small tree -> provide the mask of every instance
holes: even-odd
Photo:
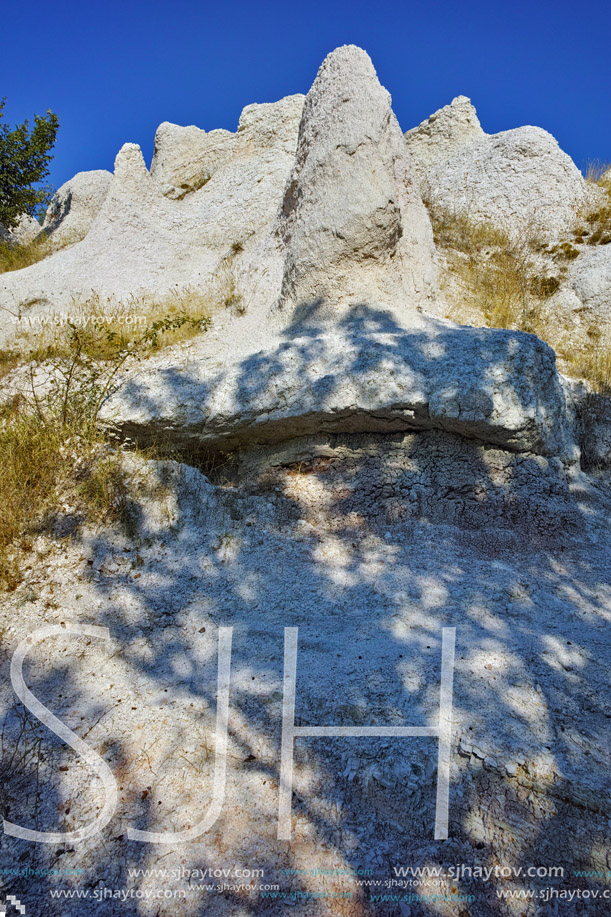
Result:
[[[9,229],[14,227],[23,212],[35,217],[42,206],[47,204],[52,193],[50,186],[42,184],[49,174],[49,164],[53,157],[50,151],[54,145],[59,124],[58,117],[48,109],[46,116],[34,116],[34,128],[30,129],[28,120],[12,128],[8,125],[0,123],[0,226]],[[0,120],[4,117],[3,112],[6,99],[0,100]]]

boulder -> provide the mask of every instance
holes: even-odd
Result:
[[[324,302],[332,316],[339,304],[383,302],[396,302],[408,310],[432,297],[435,291],[434,250],[430,221],[411,176],[409,159],[388,92],[381,86],[369,56],[356,46],[344,46],[331,53],[324,61],[307,96],[301,121],[295,165],[284,197],[277,233],[286,247],[280,308],[286,312],[305,303]]]
[[[449,157],[429,168],[426,175],[426,195],[432,204],[455,213],[464,213],[476,222],[491,223],[515,237],[533,235],[548,241],[555,241],[567,235],[575,225],[578,212],[587,201],[586,182],[569,156],[561,150],[556,141],[548,132],[536,127],[526,126],[482,138],[458,147]]]
[[[120,388],[104,409],[105,423],[118,425],[123,434],[146,443],[159,435],[183,445],[225,450],[319,433],[392,432],[429,429],[440,429],[517,452],[530,452],[571,461],[576,458],[571,411],[555,368],[554,351],[533,335],[496,329],[474,329],[421,317],[418,328],[403,315],[356,306],[331,327],[321,306],[322,321],[318,322],[316,307],[310,307],[264,350],[237,351],[233,342],[201,340],[185,353],[173,348],[123,377]]]
[[[406,132],[404,136],[406,145],[412,160],[412,170],[422,188],[426,188],[426,179],[432,168],[438,166],[462,148],[476,141],[485,139],[486,135],[481,127],[476,111],[469,98],[459,95],[450,104],[435,112],[418,126]]]
[[[156,131],[154,153],[150,171],[152,176],[161,186],[166,196],[180,199],[186,194],[202,187],[223,164],[231,157],[235,142],[235,134],[221,129],[207,132],[194,126],[183,127],[169,122],[163,122]]]
[[[611,245],[588,246],[571,265],[568,272],[567,285],[581,303],[593,325],[600,329],[603,326],[611,326]]]
[[[49,236],[52,236],[54,244],[62,246],[80,241],[86,236],[94,220],[99,213],[108,193],[112,179],[112,174],[104,169],[78,173],[58,189],[53,196],[46,213],[43,228]]]

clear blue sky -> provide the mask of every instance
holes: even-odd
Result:
[[[592,0],[588,3],[511,0],[453,0],[408,0],[277,2],[178,0],[92,0],[15,3],[3,2],[0,18],[0,96],[7,96],[6,118],[11,124],[52,107],[61,123],[51,177],[56,187],[79,170],[111,168],[117,151],[125,141],[138,142],[150,163],[155,129],[161,121],[235,130],[242,107],[252,102],[274,101],[290,93],[307,91],[324,56],[337,45],[354,42],[369,51],[381,81],[392,94],[395,111],[404,131],[459,94],[471,96],[485,130],[493,132],[531,123],[549,130],[580,167],[589,159],[611,160],[611,0]]]

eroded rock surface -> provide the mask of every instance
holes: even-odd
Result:
[[[437,293],[431,227],[418,188],[472,217],[554,237],[572,223],[584,182],[550,135],[533,127],[486,136],[469,101],[462,96],[403,137],[367,54],[350,45],[328,55],[308,95],[244,108],[236,133],[161,125],[151,172],[134,143],[120,149],[104,200],[82,241],[0,282],[2,344],[26,316],[70,315],[74,297],[145,297],[190,288],[241,302],[241,309],[217,308],[209,332],[124,366],[100,419],[122,439],[169,449],[177,461],[151,461],[108,443],[126,478],[117,500],[122,516],[87,525],[76,496],[25,541],[25,580],[0,607],[0,702],[6,714],[0,745],[0,803],[15,821],[53,831],[84,825],[100,812],[105,796],[88,767],[29,728],[9,688],[10,652],[37,628],[55,620],[58,631],[31,653],[40,699],[95,748],[118,778],[117,811],[98,838],[37,853],[36,866],[63,864],[64,873],[44,873],[48,888],[123,887],[126,862],[151,867],[131,876],[143,917],[285,913],[287,899],[267,899],[255,882],[229,894],[198,892],[182,870],[225,862],[257,869],[312,917],[382,917],[369,886],[351,884],[350,900],[317,898],[311,870],[367,868],[372,882],[396,881],[396,867],[463,863],[562,864],[571,883],[575,870],[608,872],[610,806],[608,688],[610,585],[609,401],[558,376],[553,349],[530,333],[458,325],[426,314],[444,309]],[[438,723],[442,628],[456,628],[450,755],[449,838],[434,840],[438,747],[434,738],[343,737],[296,742],[290,844],[277,838],[283,714],[283,651],[286,627],[299,628],[296,720],[302,725],[425,725]],[[192,838],[212,799],[216,772],[217,654],[220,627],[233,628],[226,782],[222,810],[211,828]],[[607,253],[601,247],[566,267],[565,308],[602,317],[607,304]],[[499,916],[506,879],[459,882],[473,917]],[[20,396],[19,379],[43,396],[57,364],[20,367],[1,381],[3,404]],[[457,917],[454,880],[446,874],[418,886],[442,917]],[[138,844],[126,835],[132,829],[185,834],[166,846]],[[524,896],[501,913],[539,915],[538,901]],[[72,917],[69,898],[48,897],[48,917]],[[70,626],[108,627],[108,639],[82,639]],[[43,880],[26,891],[27,913],[37,913]],[[546,888],[547,879],[516,879],[517,889]],[[420,917],[431,912],[428,899],[400,911]],[[98,906],[78,897],[78,915],[99,915]],[[230,276],[231,297],[213,285]],[[109,917],[125,912],[122,901],[108,905]],[[579,887],[601,885],[583,872]],[[0,834],[2,854],[14,840]],[[69,208],[54,232],[69,225]],[[185,894],[166,903],[170,889]]]
[[[183,127],[164,121],[157,129],[153,159],[151,165],[151,175],[161,186],[165,196],[180,199],[188,193],[200,189],[230,157],[235,143],[235,135],[229,131],[220,129],[207,132],[194,126]]]
[[[575,225],[578,212],[588,199],[588,190],[583,177],[569,156],[561,150],[554,138],[541,128],[528,126],[477,138],[478,128],[464,116],[465,105],[452,105],[438,113],[444,129],[441,158],[436,162],[423,138],[429,139],[421,127],[416,129],[416,134],[408,134],[408,142],[415,162],[421,154],[422,189],[430,202],[452,213],[464,213],[472,220],[491,224],[514,236],[527,234],[549,240],[556,240],[567,235]],[[458,137],[454,145],[453,132],[455,124]]]
[[[170,199],[163,194],[164,186],[149,174],[138,145],[126,143],[116,158],[115,174],[99,214],[84,240],[26,269],[0,276],[0,338],[7,342],[16,331],[57,314],[81,314],[91,302],[106,303],[109,310],[117,303],[145,304],[151,300],[165,300],[186,292],[210,298],[210,309],[222,308],[224,297],[243,302],[243,308],[268,308],[279,294],[283,261],[271,239],[287,179],[293,166],[302,97],[290,97],[275,104],[248,106],[236,136],[234,152],[201,188],[179,200]]]
[[[567,462],[576,459],[571,411],[556,372],[553,350],[535,337],[518,332],[462,328],[453,324],[420,319],[420,328],[405,329],[394,315],[361,307],[331,327],[317,324],[308,311],[268,349],[240,357],[227,348],[221,353],[205,342],[182,353],[173,351],[127,377],[103,412],[108,423],[115,419],[124,432],[147,440],[160,433],[213,448],[234,448],[248,442],[266,442],[318,431],[363,432],[439,428],[515,450],[559,456]]]
[[[592,327],[596,327],[600,330],[605,326],[611,325],[611,245],[605,245],[598,247],[592,247],[582,253],[573,263],[569,269],[566,285],[575,295],[581,303],[583,312],[583,318],[589,321]]]
[[[391,107],[390,94],[380,85],[368,54],[352,45],[335,50],[326,58],[307,97],[301,123],[295,165],[284,196],[279,232],[286,248],[281,304],[283,309],[318,302],[332,310],[339,303],[401,302],[407,309],[432,297],[435,291],[432,232],[428,216],[415,187],[401,132]]]
[[[10,229],[0,226],[0,241],[21,245],[26,245],[34,240],[41,233],[41,225],[36,219],[28,214],[22,214],[19,218],[18,223]]]
[[[578,414],[580,418],[582,427],[582,464],[589,470],[598,471],[611,469],[611,396],[589,391],[582,393],[578,401]]]
[[[509,535],[543,539],[574,536],[583,530],[583,521],[571,494],[564,467],[557,458],[546,459],[538,455],[513,453],[436,430],[405,434],[338,434],[330,436],[299,437],[284,444],[250,448],[238,454],[236,483],[246,488],[281,492],[310,526],[340,533],[347,530],[367,528],[383,533],[390,526],[426,519],[431,523],[452,525],[474,534],[493,529]]]
[[[426,179],[430,172],[451,157],[462,148],[486,137],[470,99],[464,96],[458,96],[448,105],[434,113],[418,126],[406,132],[404,136],[408,151],[412,159],[412,168],[422,188],[426,190]]]
[[[406,435],[302,439],[242,456],[242,472],[232,486],[214,486],[193,468],[177,463],[130,462],[130,497],[136,537],[115,525],[58,541],[40,535],[28,582],[2,604],[1,702],[6,713],[3,749],[25,751],[8,675],[9,652],[44,622],[57,621],[58,634],[30,652],[37,697],[102,755],[119,784],[118,807],[106,830],[86,843],[65,845],[61,872],[48,871],[48,888],[81,889],[86,881],[121,887],[134,850],[147,868],[130,879],[147,917],[198,917],[203,899],[183,870],[217,866],[221,854],[245,869],[255,864],[285,894],[320,890],[302,879],[314,869],[364,870],[367,881],[396,881],[395,867],[490,863],[525,869],[533,863],[561,865],[567,878],[553,887],[603,888],[604,880],[573,877],[574,870],[605,872],[609,843],[608,692],[608,498],[578,479],[562,481],[551,463],[532,456],[512,456],[439,432]],[[433,725],[438,719],[442,627],[456,627],[448,840],[434,841],[438,743],[433,738],[300,738],[295,745],[291,843],[277,840],[283,694],[283,648],[285,627],[298,627],[296,722],[305,726]],[[44,734],[38,740],[41,758],[35,772],[12,766],[2,786],[14,822],[51,831],[83,826],[97,816],[106,797],[100,783],[65,747]],[[190,834],[211,806],[214,781],[219,627],[233,627],[226,782],[220,816],[212,828],[190,841],[144,845],[126,839],[127,828]],[[461,879],[473,917],[497,914],[500,891],[549,887],[550,877],[508,880],[492,873],[489,882]],[[306,913],[381,916],[367,886],[346,880],[333,886],[353,893],[344,911],[311,897]],[[434,881],[424,871],[418,893],[437,895],[436,913],[456,917],[455,882],[444,872]],[[285,913],[286,903],[274,912],[255,883],[242,890],[239,906],[247,913]],[[225,917],[236,914],[235,895],[206,891],[205,913]],[[78,898],[78,911],[66,911],[65,899],[48,898],[50,915],[99,915],[99,902]],[[68,628],[92,624],[109,628],[109,640],[73,635]],[[27,883],[23,900],[33,914],[40,899],[41,883]],[[57,863],[55,847],[39,846],[37,868]],[[152,898],[161,881],[165,890],[188,891],[179,901]],[[0,835],[2,855],[14,855],[15,838]],[[104,904],[110,917],[124,913],[124,901]],[[522,897],[519,910],[532,917],[539,913]]]
[[[55,192],[46,213],[43,228],[53,239],[54,244],[64,245],[80,242],[87,234],[94,220],[100,212],[112,181],[112,174],[105,170],[78,173]]]

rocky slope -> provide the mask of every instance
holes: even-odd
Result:
[[[548,134],[531,126],[489,137],[464,96],[403,136],[368,55],[352,45],[329,54],[307,95],[245,108],[236,133],[160,125],[150,172],[135,144],[122,147],[113,173],[81,173],[58,192],[46,220],[47,231],[85,236],[28,269],[0,276],[0,330],[6,347],[36,321],[86,315],[88,294],[137,310],[178,290],[218,291],[230,271],[232,309],[219,309],[208,332],[124,366],[100,416],[105,428],[124,441],[170,446],[177,461],[150,461],[124,454],[130,488],[127,526],[90,527],[67,506],[34,545],[26,581],[3,601],[5,672],[15,646],[42,623],[59,626],[53,640],[33,650],[28,675],[43,701],[102,756],[117,779],[117,810],[98,836],[44,847],[3,835],[0,846],[11,862],[56,862],[83,873],[45,879],[51,887],[132,886],[142,892],[133,914],[282,914],[409,915],[556,914],[544,889],[602,891],[609,864],[608,622],[611,598],[608,400],[561,376],[551,346],[525,331],[466,326],[447,320],[439,255],[423,197],[451,209],[469,208],[469,220],[504,222],[517,235],[535,226],[550,246],[574,231],[584,205],[598,195]],[[456,627],[448,839],[434,839],[437,745],[431,737],[298,739],[290,843],[277,835],[285,627],[299,627],[297,714],[300,725],[424,725],[438,722],[441,628]],[[108,794],[80,757],[23,722],[6,682],[4,750],[19,746],[22,767],[4,772],[6,818],[43,831],[74,831],[99,815]],[[214,780],[219,628],[234,628],[224,809],[212,827],[188,842],[211,801]],[[607,322],[611,246],[582,244],[555,296],[572,296]],[[419,886],[363,885],[398,879],[394,867],[440,865],[561,866],[563,876],[421,877]],[[262,868],[264,877],[217,892],[186,883],[184,868]],[[95,901],[48,900],[49,915],[102,914]],[[141,843],[132,830],[183,833],[171,847]],[[108,628],[109,643],[69,631],[84,625]],[[573,913],[594,914],[592,895],[572,899]],[[511,889],[539,892],[540,900],[498,897]],[[160,888],[185,892],[181,899],[145,898]],[[22,378],[19,369],[2,384],[11,397]],[[128,867],[166,870],[131,877]],[[269,883],[289,898],[266,898]],[[576,870],[601,870],[601,876],[576,877]],[[104,913],[125,913],[114,901]]]

